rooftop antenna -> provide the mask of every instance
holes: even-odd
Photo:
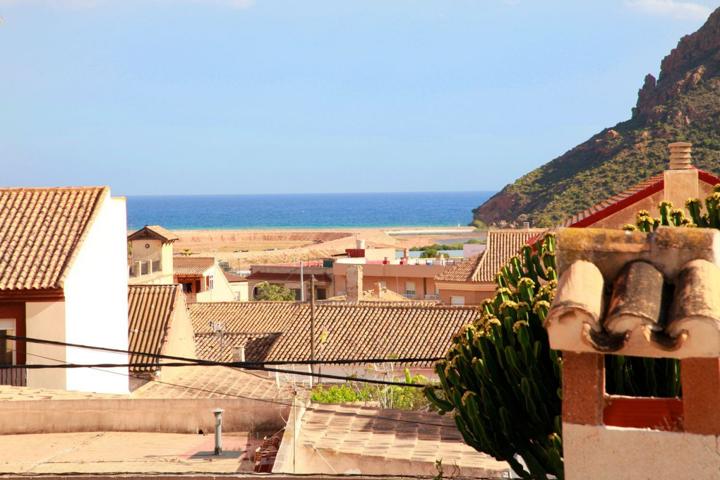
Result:
[[[225,339],[224,335],[225,331],[223,322],[211,321],[210,324],[212,330],[216,337],[220,347],[224,347]]]

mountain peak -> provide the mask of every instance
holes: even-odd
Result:
[[[676,47],[662,60],[660,72],[657,79],[651,74],[646,75],[630,120],[605,129],[561,156],[520,178],[473,211],[475,218],[489,224],[503,222],[516,223],[529,219],[534,225],[552,225],[664,170],[667,160],[665,146],[668,142],[679,140],[692,141],[695,147],[695,165],[715,173],[720,172],[720,8],[713,12],[699,30],[682,38]]]

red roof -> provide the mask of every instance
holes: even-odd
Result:
[[[607,199],[584,211],[577,214],[564,223],[563,227],[574,227],[579,228],[591,226],[599,221],[632,205],[643,199],[663,190],[664,188],[664,174],[661,173],[642,182],[634,186],[627,190]],[[708,172],[698,169],[698,176],[699,180],[711,185],[715,185],[720,183],[720,178]]]

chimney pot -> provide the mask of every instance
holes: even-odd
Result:
[[[670,156],[669,167],[670,170],[681,170],[693,168],[692,163],[692,144],[687,142],[674,142],[669,145]]]
[[[362,265],[352,265],[347,269],[346,286],[346,300],[350,303],[358,303],[362,299],[363,289],[363,269]]]

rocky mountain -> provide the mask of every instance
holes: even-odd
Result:
[[[604,130],[559,157],[521,177],[473,211],[474,218],[488,224],[529,221],[536,226],[553,225],[663,170],[667,162],[666,144],[673,141],[688,141],[694,144],[693,154],[694,165],[720,175],[720,8],[710,15],[707,21],[698,31],[682,38],[675,49],[663,59],[659,76],[647,75],[630,119]]]

